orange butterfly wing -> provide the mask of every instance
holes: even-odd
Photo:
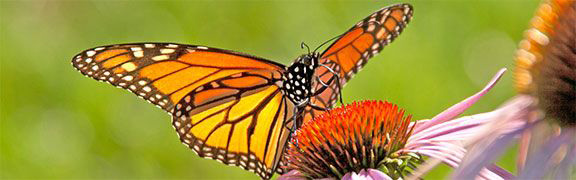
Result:
[[[256,172],[263,178],[268,179],[276,168],[280,159],[290,132],[286,127],[292,126],[284,122],[292,116],[294,105],[283,96],[279,87],[274,84],[281,79],[272,79],[275,75],[269,71],[250,71],[219,79],[198,88],[184,97],[175,107],[173,114],[173,125],[178,132],[182,141],[202,157],[215,159],[225,164],[239,166],[247,170]]]
[[[190,91],[208,82],[237,73],[260,69],[267,70],[283,71],[284,66],[267,60],[235,52],[206,47],[168,43],[136,43],[105,46],[87,50],[75,56],[72,62],[74,67],[83,74],[94,79],[107,82],[118,87],[126,89],[169,112],[174,104]]]
[[[196,152],[199,156],[216,160],[229,165],[235,165],[256,173],[263,178],[269,178],[277,167],[289,133],[285,126],[291,127],[285,121],[292,116],[294,105],[284,97],[278,85],[282,78],[285,66],[267,60],[235,52],[199,46],[159,43],[141,43],[116,45],[94,48],[78,54],[73,60],[73,66],[85,75],[128,90],[169,112],[173,115],[173,125],[179,135],[181,141]]]
[[[334,73],[338,74],[341,87],[356,73],[364,66],[369,59],[378,53],[387,45],[393,41],[403,30],[411,19],[413,14],[413,9],[411,5],[407,4],[397,4],[380,9],[363,20],[359,22],[345,33],[322,53],[319,63],[324,64],[335,72],[331,72],[325,67],[321,66],[316,69],[314,76],[318,77],[330,86],[321,93],[311,98],[312,104],[322,108],[332,108],[338,100],[340,91]],[[316,114],[322,113],[324,111],[307,106],[304,121],[311,119]],[[320,83],[313,81],[313,88],[316,92],[324,86]]]

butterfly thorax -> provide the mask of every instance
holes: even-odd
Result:
[[[285,95],[294,103],[298,106],[304,106],[310,99],[311,93],[311,83],[315,69],[318,65],[318,61],[319,53],[311,53],[299,56],[292,65],[287,68],[283,76],[284,80],[282,89]]]

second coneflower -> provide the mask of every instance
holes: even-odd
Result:
[[[501,107],[491,112],[492,118],[498,120],[486,126],[486,131],[478,134],[467,142],[469,151],[461,166],[454,174],[454,179],[465,179],[476,175],[480,169],[499,158],[505,151],[509,145],[516,142],[517,137],[521,137],[517,161],[518,179],[574,179],[576,175],[576,0],[543,0],[531,22],[531,26],[525,33],[525,39],[520,42],[516,58],[515,82],[518,90],[518,94]]]

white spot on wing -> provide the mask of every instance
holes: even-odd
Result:
[[[160,55],[152,57],[152,60],[158,61],[165,60],[169,59],[169,55]]]
[[[151,90],[152,89],[148,86],[146,86],[141,89],[147,92],[150,92]]]
[[[162,49],[159,51],[163,54],[167,54],[175,52],[175,49]]]
[[[92,50],[88,51],[87,50],[86,54],[89,58],[90,57],[96,54],[96,52]]]
[[[134,51],[133,54],[135,57],[140,58],[144,56],[144,52],[142,51]]]
[[[126,81],[132,81],[133,80],[133,76],[128,75],[128,76],[123,77],[122,79]]]
[[[136,65],[132,62],[127,62],[129,63],[123,63],[125,64],[121,65],[121,68],[125,69],[127,71],[134,71],[136,69]]]

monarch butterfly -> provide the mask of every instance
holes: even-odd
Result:
[[[379,10],[358,23],[342,35],[322,53],[312,52],[299,56],[292,65],[287,66],[254,56],[232,51],[200,46],[171,43],[145,43],[123,44],[98,47],[84,51],[75,56],[72,61],[73,66],[83,74],[94,79],[107,82],[118,87],[126,89],[170,113],[173,118],[172,123],[181,141],[201,157],[213,159],[228,165],[239,166],[247,170],[254,172],[264,179],[270,178],[275,171],[281,171],[278,167],[286,143],[293,129],[303,122],[311,119],[314,115],[333,107],[340,97],[340,89],[368,60],[398,36],[412,18],[412,7],[408,4],[396,4]]]

